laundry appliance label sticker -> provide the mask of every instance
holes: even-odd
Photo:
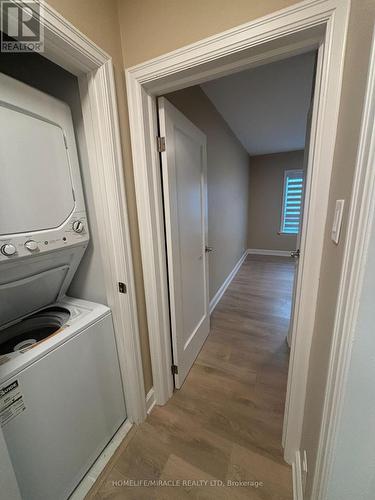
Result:
[[[4,386],[0,387],[0,426],[3,427],[26,409],[25,403],[23,394],[19,386],[18,380],[14,380],[14,381]]]

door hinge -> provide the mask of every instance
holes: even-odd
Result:
[[[119,292],[125,294],[127,293],[127,289],[126,284],[122,282],[118,282],[118,286]]]
[[[164,152],[166,149],[165,137],[162,137],[158,136],[157,139],[157,151],[160,152]]]
[[[178,366],[173,364],[171,367],[172,374],[178,374]]]

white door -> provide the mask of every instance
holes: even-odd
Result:
[[[307,118],[306,136],[303,163],[303,188],[301,204],[302,211],[299,228],[296,240],[296,249],[290,254],[294,259],[295,268],[293,286],[291,306],[291,314],[287,339],[288,346],[291,347],[293,331],[294,329],[294,322],[296,302],[296,295],[300,258],[301,237],[306,193],[306,188],[307,170],[309,153],[310,143],[311,124],[312,120],[313,101],[311,100],[310,106]]]
[[[296,293],[298,277],[300,251],[301,235],[302,230],[303,212],[302,214],[302,218],[296,240],[296,249],[290,253],[294,260],[294,270],[293,287],[291,305],[291,311],[289,327],[287,337],[287,342],[289,347],[291,347],[292,337],[294,326],[294,321],[296,302]],[[304,199],[306,175],[304,175],[303,198]],[[308,153],[305,152],[304,157],[304,165]],[[304,203],[302,201],[301,206],[303,207]],[[306,171],[304,168],[304,174],[306,174]]]
[[[175,368],[175,387],[180,388],[205,341],[210,329],[207,236],[207,195],[206,136],[180,112],[164,98],[160,98],[158,102],[160,135],[165,138],[165,150],[161,154],[167,250],[173,357]]]

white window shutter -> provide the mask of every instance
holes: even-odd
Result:
[[[281,233],[288,234],[298,234],[299,230],[302,213],[303,185],[303,170],[286,170],[284,176],[283,201],[282,210]]]

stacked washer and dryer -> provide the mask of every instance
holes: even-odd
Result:
[[[70,109],[65,103],[9,77],[0,74],[0,380],[0,422],[22,496],[28,500],[66,500],[125,419],[126,409],[111,314],[106,306],[65,296],[89,241],[89,234],[73,125]]]

